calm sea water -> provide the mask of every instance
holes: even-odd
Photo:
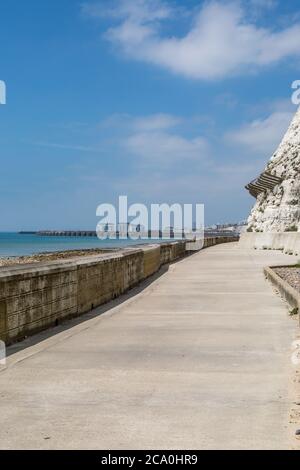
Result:
[[[144,240],[135,241],[133,240],[100,240],[96,237],[63,237],[30,235],[26,235],[15,233],[0,233],[0,258],[6,257],[17,256],[30,255],[43,252],[50,252],[70,250],[94,248],[114,248],[147,242]]]

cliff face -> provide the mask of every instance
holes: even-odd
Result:
[[[278,148],[271,158],[262,175],[256,180],[250,183],[247,187],[251,194],[257,198],[256,204],[252,210],[248,220],[248,231],[265,232],[275,232],[300,231],[300,107],[293,119],[289,128]]]

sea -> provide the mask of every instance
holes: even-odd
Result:
[[[111,239],[105,240],[101,240],[96,237],[78,237],[74,236],[70,237],[64,236],[43,236],[36,234],[23,234],[7,232],[3,233],[0,232],[0,258],[31,255],[39,253],[86,249],[99,248],[118,248],[133,245],[149,243],[149,240],[133,240],[129,239],[123,240],[115,240]],[[155,243],[162,240],[151,240],[151,243]]]

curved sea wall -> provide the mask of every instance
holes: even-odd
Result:
[[[162,265],[167,264],[185,256],[187,252],[185,241],[175,241],[168,243],[145,245],[139,247],[127,248],[105,254],[87,256],[51,262],[26,265],[17,265],[7,268],[0,268],[0,339],[9,344],[52,326],[56,325],[66,319],[78,316],[117,297],[158,271]],[[237,240],[229,237],[213,237],[205,239],[204,247]]]

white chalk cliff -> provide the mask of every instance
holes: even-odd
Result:
[[[277,232],[300,231],[300,106],[293,119],[287,132],[278,148],[271,158],[263,173],[258,178],[247,185],[246,187],[249,191],[257,200],[248,220],[248,232]]]

